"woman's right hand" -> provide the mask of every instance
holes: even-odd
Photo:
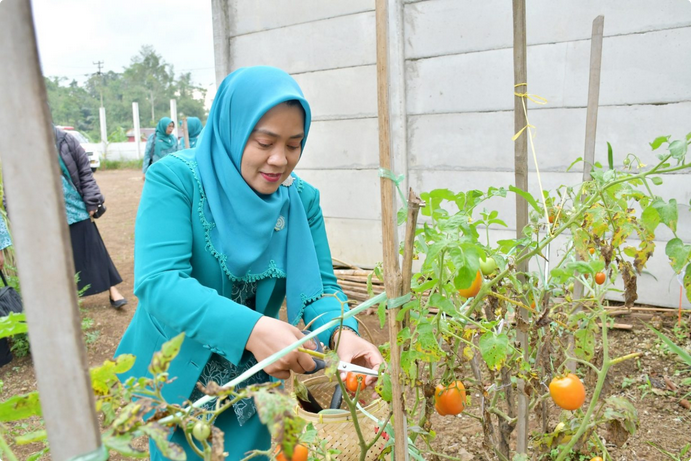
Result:
[[[299,340],[305,336],[299,329],[285,322],[263,315],[255,325],[246,344],[246,349],[252,353],[259,362]],[[296,373],[304,373],[314,370],[316,365],[312,357],[308,354],[294,350],[272,364],[264,368],[265,373],[279,379],[289,379],[291,370]],[[303,346],[308,349],[316,350],[315,339],[306,342]]]

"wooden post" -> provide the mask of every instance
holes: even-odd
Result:
[[[591,180],[590,174],[593,168],[596,137],[597,120],[599,104],[599,96],[602,52],[604,20],[604,16],[600,15],[593,22],[592,28],[588,99],[586,117],[586,127],[582,181],[586,182]],[[574,281],[574,292],[573,296],[574,300],[582,299],[584,290],[582,283],[578,280]],[[573,336],[569,336],[568,347],[569,352],[573,352],[574,341]],[[576,371],[576,363],[572,361],[567,361],[567,368],[572,371]],[[580,303],[574,310],[574,314],[581,311]],[[586,198],[582,195],[581,202]]]
[[[388,0],[376,0],[376,33],[379,143],[380,167],[388,170],[392,169],[391,160],[390,126],[389,111],[388,34]],[[382,213],[382,225],[385,287],[388,299],[393,299],[402,295],[402,282],[399,267],[395,204],[395,184],[391,179],[382,177],[380,181]],[[392,402],[395,438],[394,456],[397,461],[407,461],[409,457],[407,443],[407,421],[404,406],[405,397],[401,384],[401,353],[397,340],[397,336],[401,326],[396,320],[396,309],[390,309],[388,313],[388,325],[391,359]]]
[[[181,125],[182,129],[185,148],[188,149],[190,148],[189,131],[188,133],[187,117],[183,117]]]
[[[526,22],[526,15],[525,0],[513,0],[513,40],[514,62],[514,85],[527,84],[527,71]],[[527,453],[528,433],[529,399],[525,391],[525,381],[520,378],[517,382],[517,453]],[[528,177],[527,148],[528,132],[526,131],[515,140],[515,187],[528,192]],[[517,323],[517,339],[523,350],[524,358],[527,362],[529,356],[529,336],[527,326],[529,314],[525,309],[519,309],[520,319]],[[528,204],[524,199],[516,194],[516,235],[518,239],[522,238],[523,228],[529,223]],[[527,118],[524,111],[523,98],[515,96],[514,120],[515,120],[514,132],[518,132],[527,125]],[[518,272],[528,272],[528,260],[517,266]],[[528,93],[527,85],[516,88],[517,93]]]
[[[0,137],[5,183],[14,232],[14,242],[25,310],[29,328],[32,357],[41,398],[41,405],[51,451],[51,460],[60,461],[88,454],[93,461],[108,459],[102,448],[83,340],[74,279],[74,267],[54,138],[44,82],[39,63],[30,0],[5,0],[0,5],[0,62],[4,63],[0,77],[0,126],[13,136]]]

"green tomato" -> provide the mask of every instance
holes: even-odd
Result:
[[[480,265],[480,268],[484,276],[485,275],[486,276],[492,273],[497,269],[497,265],[494,259],[490,257],[485,260],[484,261],[481,257],[479,261]]]
[[[574,284],[572,281],[567,287],[568,292],[569,292],[573,293],[574,289]]]
[[[209,425],[205,422],[199,421],[194,426],[192,432],[193,437],[197,440],[201,442],[207,440],[211,434],[211,429]]]

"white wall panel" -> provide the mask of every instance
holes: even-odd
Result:
[[[232,5],[230,13],[233,26],[230,32],[231,36],[284,27],[297,24],[327,19],[345,15],[374,10],[374,0],[355,0],[326,2],[322,0],[302,0],[298,1],[274,0],[231,0],[227,3]]]
[[[299,170],[320,169],[359,169],[364,168],[375,169],[379,167],[378,144],[378,122],[376,118],[313,122],[310,131],[306,148],[298,166]]]
[[[301,87],[311,106],[313,120],[377,117],[376,65],[360,67],[354,67],[296,75],[294,77]]]
[[[339,218],[381,220],[380,189],[379,190],[380,180],[377,170],[296,170],[297,174],[320,190],[321,204],[325,216]]]
[[[375,24],[373,11],[359,14],[351,15],[275,29],[232,38],[230,39],[232,68],[256,65],[270,65],[281,68],[290,73],[299,73],[311,71],[364,65],[376,63],[375,46]]]
[[[406,57],[412,59],[451,54],[456,54],[512,47],[512,4],[503,0],[487,0],[480,2],[449,0],[436,0],[408,4],[404,7],[406,43]],[[527,40],[529,45],[590,39],[593,19],[600,14],[605,15],[604,36],[611,36],[687,26],[691,26],[691,3],[684,0],[668,0],[661,3],[644,0],[587,0],[575,2],[568,0],[533,0],[527,4]]]

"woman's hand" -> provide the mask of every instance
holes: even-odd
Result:
[[[338,345],[336,352],[342,361],[372,369],[376,371],[384,360],[377,347],[352,331],[346,329],[342,329],[335,333],[333,340],[334,345]],[[377,382],[377,376],[365,376],[365,383],[367,387]],[[345,379],[345,373],[342,373],[341,379]],[[339,335],[341,336],[339,341]]]
[[[285,322],[264,315],[255,325],[246,344],[246,349],[250,351],[259,362],[299,340],[305,336],[299,329]],[[299,374],[314,370],[316,365],[312,357],[305,353],[294,350],[264,369],[267,374],[279,379],[289,379],[291,370]],[[307,349],[316,350],[316,344],[311,340],[302,345]]]

